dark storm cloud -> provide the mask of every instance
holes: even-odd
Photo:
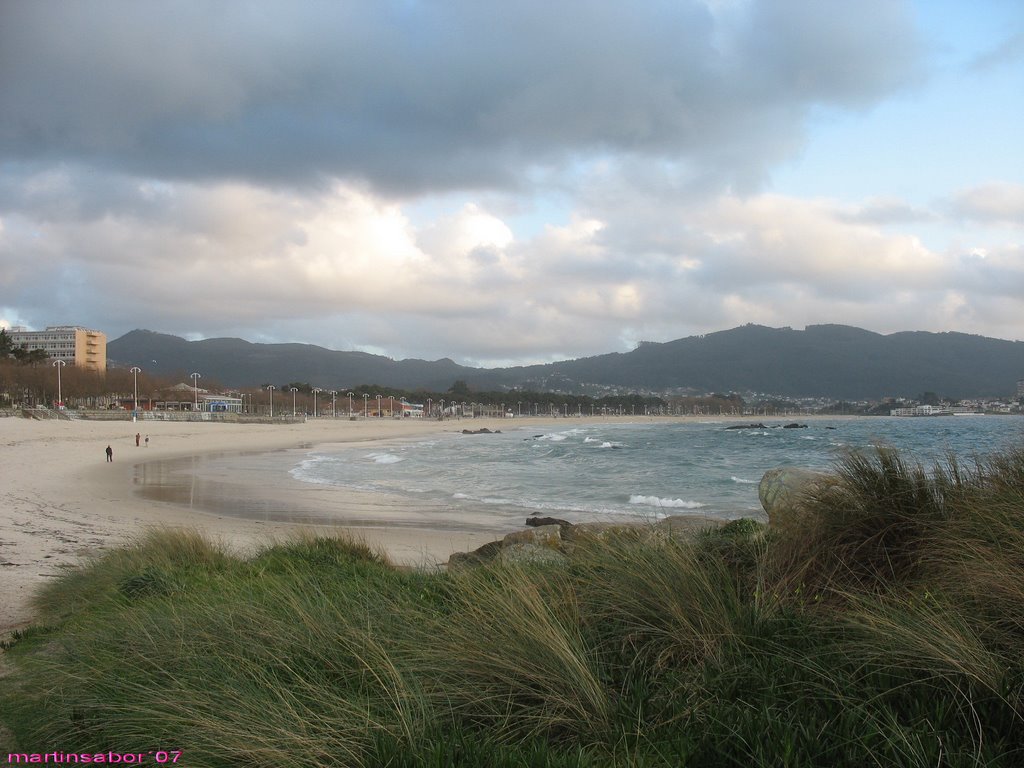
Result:
[[[0,32],[0,161],[78,162],[159,178],[218,178],[303,185],[331,177],[364,179],[378,189],[406,194],[451,187],[515,187],[530,168],[556,167],[570,158],[605,154],[678,159],[722,183],[756,183],[766,167],[798,147],[805,110],[815,105],[860,107],[910,81],[917,50],[903,6],[880,0],[847,5],[806,1],[705,4],[698,2],[416,2],[51,2],[6,1]]]

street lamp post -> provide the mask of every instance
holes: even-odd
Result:
[[[364,403],[364,408],[363,415],[365,419],[368,415],[368,397],[369,397],[368,393],[363,393]]]
[[[376,397],[378,404],[378,413],[377,411],[378,418],[383,418],[381,406],[381,401],[383,396],[381,394],[377,394]]]
[[[432,407],[432,402],[433,402],[431,398],[427,398],[427,403],[426,416],[428,419],[431,418]]]
[[[297,417],[296,416],[296,392],[298,391],[296,387],[289,387],[292,394],[293,400],[293,418]]]
[[[315,419],[317,416],[317,393],[324,391],[320,388],[313,388],[313,399],[314,411],[313,415]]]
[[[269,390],[270,394],[270,418],[273,419],[273,391],[277,388],[273,385],[268,385],[267,389]]]
[[[133,366],[130,370],[133,374],[134,398],[134,404],[133,408],[136,413],[138,410],[137,377],[137,376],[142,370],[137,366]]]
[[[347,393],[348,401],[348,415],[351,420],[353,414],[352,399],[354,393],[350,391]]]
[[[337,390],[331,390],[330,393],[332,396],[332,417],[336,419],[336,400]]]
[[[202,378],[200,374],[195,372],[189,375],[193,379],[194,397],[194,410],[197,411],[199,410],[198,405],[198,389],[197,382],[198,378]]]
[[[66,361],[59,359],[53,361],[53,365],[57,370],[58,394],[57,403],[59,408],[62,404],[61,369],[66,365]]]

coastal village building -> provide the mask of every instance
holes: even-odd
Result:
[[[186,383],[181,383],[164,391],[162,399],[139,402],[140,408],[144,410],[177,411],[196,411],[204,412],[217,413],[241,413],[243,409],[243,400],[239,394],[212,393],[205,389],[194,387]],[[124,408],[132,408],[132,402],[125,400],[121,402]]]
[[[890,416],[917,417],[923,417],[945,415],[953,415],[953,410],[948,407],[926,405],[916,405],[918,406],[891,409]]]
[[[14,346],[23,346],[30,351],[38,349],[44,351],[52,360],[62,360],[66,364],[101,372],[105,372],[107,364],[107,339],[105,333],[76,326],[50,326],[42,331],[30,331],[18,325],[8,331]]]

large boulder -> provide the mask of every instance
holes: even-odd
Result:
[[[759,501],[767,514],[770,527],[779,529],[795,525],[801,525],[800,521],[807,513],[810,501],[830,485],[836,483],[836,477],[828,473],[796,467],[781,467],[766,471],[759,484]]]
[[[447,562],[448,568],[453,569],[461,567],[479,565],[495,559],[500,551],[502,546],[502,540],[498,540],[489,542],[470,552],[457,552],[452,554]]]
[[[449,568],[477,565],[497,559],[505,561],[529,562],[550,561],[554,559],[564,559],[560,552],[562,545],[562,526],[554,524],[536,526],[520,531],[515,531],[505,535],[502,539],[490,542],[469,553],[453,553],[450,557],[448,563]]]
[[[528,528],[506,534],[502,539],[487,543],[473,552],[452,554],[448,562],[448,568],[472,566],[496,560],[504,562],[553,564],[565,563],[571,557],[575,547],[587,541],[624,537],[637,542],[659,542],[691,539],[701,531],[726,525],[730,521],[693,515],[677,515],[664,518],[652,524],[648,522],[590,522],[574,524],[557,518],[533,517],[526,520]]]
[[[558,524],[547,524],[533,527],[520,531],[515,531],[508,534],[502,539],[504,547],[519,544],[529,544],[545,546],[556,549],[561,545],[562,537],[562,527]]]

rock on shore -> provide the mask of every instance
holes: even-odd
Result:
[[[778,529],[800,525],[809,499],[837,481],[836,476],[827,473],[796,467],[788,466],[769,470],[763,476],[759,484],[759,500],[768,517],[769,526]]]
[[[587,538],[597,538],[629,532],[650,537],[651,541],[689,538],[701,530],[721,527],[729,521],[694,515],[676,515],[664,518],[653,524],[602,523],[596,522],[574,524],[557,518],[533,517],[526,519],[527,529],[507,534],[503,539],[488,543],[471,552],[453,554],[448,561],[449,569],[480,564],[495,560],[510,562],[560,563],[566,561],[576,543]]]

